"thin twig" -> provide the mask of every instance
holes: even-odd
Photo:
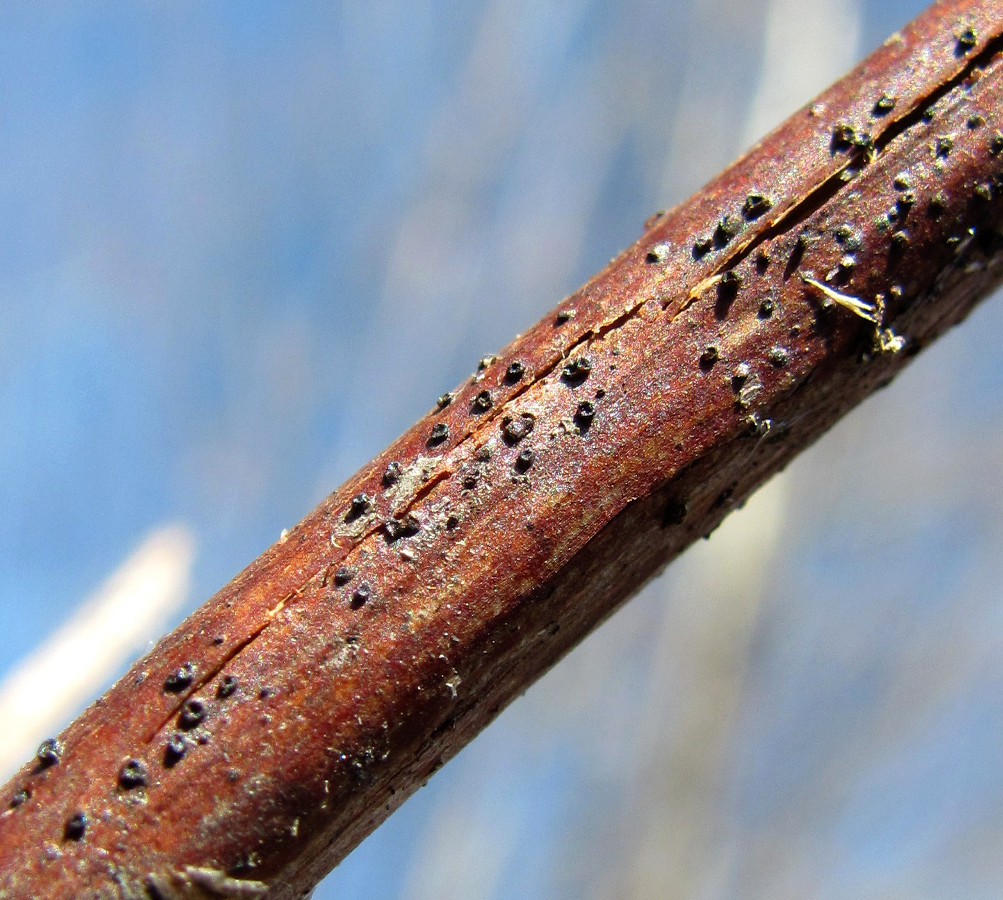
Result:
[[[1003,277],[999,228],[1003,213],[1003,14],[996,0],[959,0],[936,5],[681,207],[655,218],[644,237],[502,353],[336,492],[159,645],[12,780],[0,821],[0,897],[299,897],[525,687],[689,543],[712,530],[748,494],[966,312]]]

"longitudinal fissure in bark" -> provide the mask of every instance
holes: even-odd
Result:
[[[988,0],[939,4],[742,158],[688,203],[656,218],[643,238],[497,357],[487,357],[472,378],[307,517],[140,662],[7,788],[17,802],[0,812],[0,897],[97,897],[302,896],[318,878],[529,683],[692,540],[708,532],[743,498],[965,311],[1001,277],[999,226],[1003,217],[1002,12]]]

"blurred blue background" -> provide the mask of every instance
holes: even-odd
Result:
[[[677,203],[921,9],[923,0],[716,0],[513,2],[107,3],[7,4],[0,12],[0,619],[0,673],[33,652],[153,529],[178,521],[193,534],[197,554],[186,602],[170,614],[176,623],[447,391],[639,235],[649,213]],[[1003,409],[1000,302],[993,300],[835,430],[519,700],[320,886],[316,898],[836,898],[999,897],[1003,880],[1003,707],[1003,553]]]

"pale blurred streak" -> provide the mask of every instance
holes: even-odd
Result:
[[[195,546],[194,536],[185,526],[174,524],[161,527],[148,534],[134,551],[68,619],[0,682],[0,720],[6,724],[0,735],[0,781],[5,781],[33,754],[39,742],[62,728],[87,702],[97,697],[134,654],[159,634],[188,597]]]

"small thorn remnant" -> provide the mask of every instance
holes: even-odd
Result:
[[[148,781],[148,770],[144,762],[135,758],[127,761],[120,770],[118,780],[121,787],[126,790],[130,790],[145,786]]]
[[[38,762],[43,769],[48,768],[59,763],[62,755],[62,747],[58,740],[54,738],[46,738],[39,746],[36,752],[36,758]]]
[[[818,290],[824,297],[869,322],[876,325],[880,324],[876,305],[851,295],[840,292],[819,281],[811,276],[804,273],[799,273],[802,281]]]

